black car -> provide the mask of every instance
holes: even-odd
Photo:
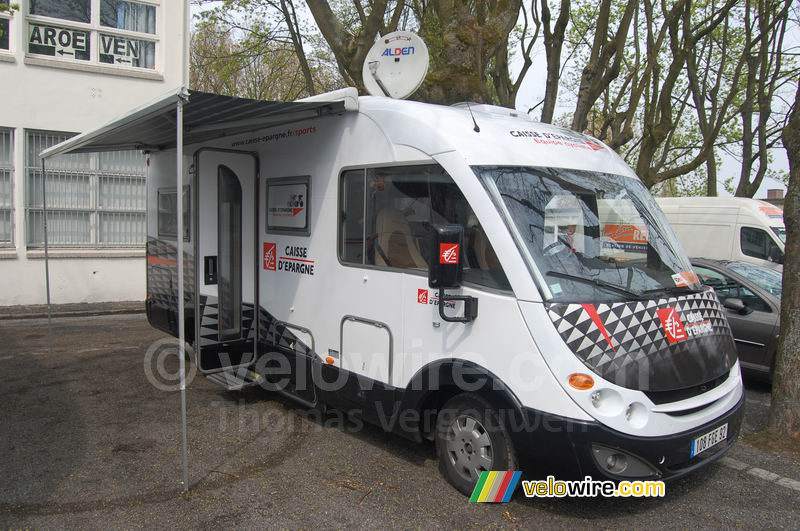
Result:
[[[769,381],[772,381],[772,368],[779,336],[781,293],[782,288],[780,271],[746,262],[702,259],[692,259],[692,265],[703,284],[713,287],[726,310],[727,315],[737,347],[742,371],[750,376]]]

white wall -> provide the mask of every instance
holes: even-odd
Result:
[[[157,6],[157,57],[155,70],[122,69],[92,62],[64,61],[27,54],[29,0],[16,0],[20,8],[11,21],[11,51],[0,52],[0,127],[14,128],[15,159],[14,194],[14,245],[0,248],[0,306],[45,303],[45,274],[42,250],[27,250],[25,227],[25,131],[33,129],[55,131],[82,132],[96,128],[180,86],[182,80],[183,12],[184,1],[178,0],[143,0]],[[120,250],[107,249],[51,250],[51,290],[53,303],[62,303],[143,300],[145,296],[145,271],[144,248]],[[97,51],[98,44],[94,38],[91,47]],[[100,0],[92,0],[96,10]]]

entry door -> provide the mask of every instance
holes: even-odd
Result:
[[[197,363],[202,372],[210,373],[251,364],[256,359],[257,317],[257,277],[255,242],[257,215],[257,159],[248,153],[210,150],[202,150],[195,156],[195,175],[198,193],[197,221],[199,305],[198,341],[199,351]]]

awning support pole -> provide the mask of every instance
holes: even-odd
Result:
[[[178,294],[179,367],[180,377],[182,448],[182,465],[183,491],[188,493],[189,487],[187,419],[186,381],[185,322],[184,279],[184,221],[183,188],[183,154],[184,128],[183,109],[184,101],[182,97],[178,99],[176,111],[176,169],[177,211],[177,260]]]
[[[48,228],[48,215],[46,193],[46,161],[42,158],[42,183],[43,229],[44,249],[45,267],[46,299],[48,323],[48,338],[52,329],[51,300],[49,264]],[[48,339],[48,351],[50,351],[52,342]]]

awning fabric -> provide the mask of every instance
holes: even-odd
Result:
[[[176,144],[176,106],[180,98],[184,99],[184,146],[232,135],[333,113],[341,113],[350,108],[345,100],[311,98],[305,101],[291,102],[278,102],[246,99],[181,89],[171,93],[98,129],[75,136],[41,153],[41,158],[49,158],[60,154],[128,150],[132,149],[153,151],[174,148]]]

